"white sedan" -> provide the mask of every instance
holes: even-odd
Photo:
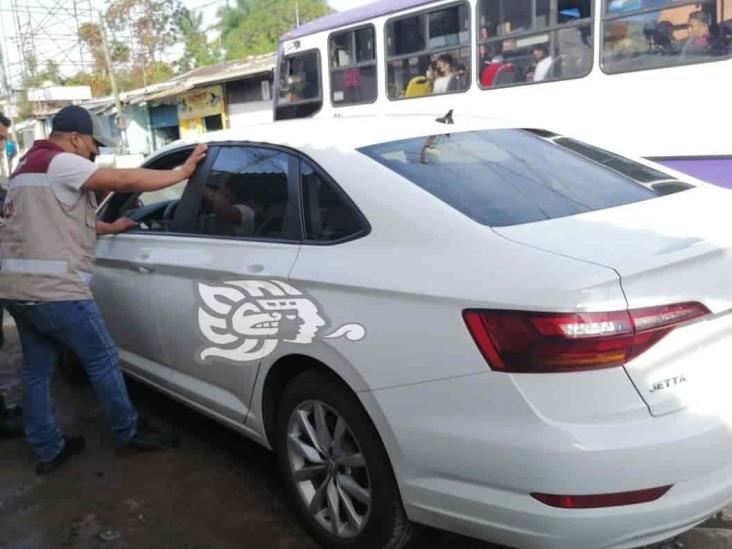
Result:
[[[312,536],[325,547],[397,549],[406,543],[421,523],[517,547],[564,548],[634,547],[669,537],[700,522],[732,500],[732,217],[732,193],[639,160],[631,160],[553,133],[475,118],[437,121],[435,115],[294,121],[208,134],[209,155],[189,181],[156,193],[111,196],[99,214],[108,221],[125,214],[139,221],[139,229],[100,239],[93,287],[127,372],[274,450],[295,507]],[[147,160],[146,167],[171,168],[183,162],[193,144],[175,143]]]

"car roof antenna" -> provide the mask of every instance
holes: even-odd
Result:
[[[453,109],[450,109],[445,116],[437,118],[436,122],[444,124],[452,125],[454,124],[453,113]]]

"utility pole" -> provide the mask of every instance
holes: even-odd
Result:
[[[296,0],[295,5],[296,27],[299,27],[300,25],[299,3]]]
[[[112,61],[108,43],[104,20],[100,11],[99,14],[100,27],[103,41],[103,46],[106,64],[110,79],[111,86],[118,117],[122,115],[122,109],[115,77],[112,65]]]

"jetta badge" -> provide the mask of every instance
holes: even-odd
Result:
[[[202,283],[196,284],[196,292],[199,298],[198,326],[207,343],[197,352],[197,359],[204,362],[213,359],[221,359],[239,363],[259,360],[271,354],[281,342],[301,344],[310,344],[317,338],[322,328],[329,324],[320,307],[314,299],[289,284],[279,280],[233,280],[214,285]],[[344,337],[350,341],[361,341],[366,335],[366,329],[360,324],[346,324],[321,337],[328,339]]]
[[[674,387],[682,383],[688,382],[683,373],[679,375],[669,378],[659,382],[654,383],[649,393],[653,393],[673,387]]]

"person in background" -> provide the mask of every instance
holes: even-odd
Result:
[[[495,86],[499,73],[506,78],[504,83],[514,83],[518,74],[515,65],[505,62],[502,52],[502,42],[494,42],[486,47],[485,54],[485,63],[480,74],[480,83],[483,88]]]
[[[19,409],[10,410],[6,406],[3,396],[0,393],[0,439],[17,437],[22,436],[23,432],[21,419]],[[8,164],[10,167],[12,158],[8,151],[7,145],[9,136],[9,129],[11,125],[11,121],[2,113],[0,113],[0,146],[5,140],[6,144],[6,154],[8,157]],[[0,350],[4,345],[3,318],[3,310],[0,306]],[[0,188],[0,204],[4,204],[6,191],[3,184]],[[0,227],[2,224],[2,214],[3,208],[0,207]]]
[[[14,166],[14,159],[16,158],[18,151],[17,144],[12,135],[9,132],[5,141],[5,152],[7,160],[8,165],[9,173],[12,173]]]
[[[5,145],[9,135],[9,129],[11,125],[11,121],[0,111],[0,146]],[[2,205],[5,203],[6,190],[5,188],[6,179],[0,187],[0,226],[2,226],[3,209]],[[4,336],[3,325],[4,315],[2,306],[0,306],[0,348],[2,348],[4,344]],[[8,159],[8,165],[10,171],[11,161],[10,156]],[[0,408],[0,415],[4,409],[4,406]],[[7,149],[5,146],[6,154],[7,155]]]
[[[446,93],[449,91],[455,91],[455,82],[454,84],[455,75],[454,71],[455,65],[454,58],[449,54],[442,54],[437,59],[435,64],[436,64],[438,75],[434,81],[433,90],[433,94],[441,94]]]
[[[4,224],[0,230],[0,302],[15,319],[21,344],[23,367],[23,413],[26,438],[37,454],[36,474],[48,474],[84,449],[84,438],[66,437],[55,421],[51,396],[51,381],[57,361],[57,347],[62,345],[70,349],[79,359],[87,372],[116,439],[118,451],[128,453],[163,450],[177,446],[178,441],[153,429],[142,420],[129,398],[126,385],[119,366],[118,352],[91,292],[90,285],[97,235],[117,234],[136,226],[132,220],[123,218],[109,224],[96,220],[95,191],[145,192],[163,189],[189,178],[206,154],[207,145],[198,145],[179,170],[119,169],[101,168],[93,162],[101,146],[106,144],[98,123],[88,111],[77,105],[61,108],[52,121],[52,131],[49,139],[37,140],[19,163],[9,182],[4,208]]]
[[[682,49],[682,55],[706,54],[710,50],[712,43],[710,29],[711,20],[709,14],[703,11],[694,11],[688,16],[689,33],[689,37],[684,45]]]
[[[533,47],[532,52],[532,56],[535,62],[533,69],[527,76],[527,80],[531,82],[540,82],[545,80],[549,75],[553,60],[552,56],[548,54],[548,47],[543,44],[538,44]]]

